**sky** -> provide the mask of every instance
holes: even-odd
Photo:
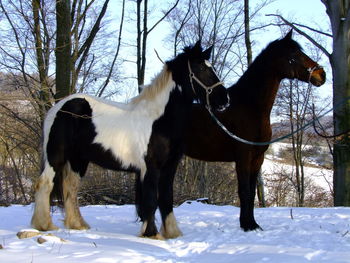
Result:
[[[275,0],[263,9],[259,18],[262,22],[267,23],[273,22],[276,18],[265,16],[265,14],[280,14],[291,21],[298,22],[314,27],[319,27],[323,29],[328,28],[328,17],[325,11],[325,7],[320,0]],[[169,29],[165,21],[158,25],[156,29],[150,33],[148,40],[147,61],[145,79],[145,84],[149,83],[157,73],[161,71],[162,64],[157,57],[154,50],[156,50],[163,61],[173,58],[173,52],[168,47],[170,46],[165,41],[165,37],[167,36]],[[278,27],[271,26],[266,29],[251,34],[251,39],[254,44],[253,57],[259,54],[262,49],[270,42],[278,38],[282,37],[281,32]],[[125,37],[129,36],[131,44],[135,44],[135,28],[132,24],[136,22],[127,21],[125,28]],[[117,100],[123,101],[137,94],[136,81],[133,83],[135,92],[130,92],[130,88],[119,96]],[[124,70],[134,77],[136,76],[136,64],[128,62],[123,64]],[[328,83],[319,88],[320,94],[325,97],[331,96],[331,91],[330,82],[326,82]],[[325,67],[329,81],[331,78],[331,72],[327,58],[324,55],[320,63]],[[121,10],[116,6],[117,2],[113,2],[109,8],[112,12],[112,16],[118,17],[118,12]],[[294,33],[294,38],[304,47],[311,44],[303,38]],[[130,47],[124,54],[128,54],[128,60],[134,61],[133,56],[136,52],[134,47]],[[256,4],[261,2],[261,0],[250,0],[251,9]],[[329,52],[332,44],[328,44],[328,48]],[[227,87],[234,83],[226,83]],[[151,20],[148,25],[153,25]],[[168,1],[172,3],[175,1]],[[136,4],[131,5],[131,7]],[[163,8],[162,6],[159,10]]]

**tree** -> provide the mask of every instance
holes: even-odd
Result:
[[[106,33],[104,18],[109,0],[96,0],[88,1],[80,0],[44,1],[38,0],[26,1],[0,0],[0,16],[2,27],[0,34],[4,44],[0,47],[0,95],[0,145],[2,185],[6,187],[7,200],[17,202],[21,200],[25,202],[30,201],[30,182],[34,181],[40,168],[40,148],[42,123],[47,111],[51,106],[55,99],[59,99],[77,90],[84,91],[95,79],[105,77],[108,70],[108,78],[115,75],[109,64],[110,58],[117,59],[108,56],[111,49],[106,42],[116,43],[113,41],[105,41],[113,37],[110,31]],[[55,60],[57,56],[57,65],[56,84],[55,88]]]
[[[248,67],[252,62],[252,46],[250,38],[250,25],[249,4],[249,0],[244,0],[244,31],[246,51],[247,63]],[[259,202],[260,207],[264,207],[266,206],[264,194],[264,184],[262,176],[261,171],[260,171],[257,178],[257,194]]]
[[[35,41],[36,58],[37,64],[37,68],[39,76],[39,86],[40,84],[38,99],[37,101],[39,109],[39,115],[41,120],[43,120],[45,114],[51,106],[50,97],[49,75],[48,68],[50,56],[50,44],[52,37],[47,29],[45,20],[40,21],[40,13],[43,9],[41,5],[40,0],[32,0],[33,17],[34,23],[33,29],[33,33]],[[41,25],[43,25],[43,33],[42,30]],[[43,2],[42,5],[46,5]],[[44,40],[46,44],[44,45]]]
[[[350,129],[350,69],[349,65],[350,45],[350,2],[346,0],[344,1],[320,0],[326,6],[326,11],[330,21],[332,34],[296,23],[290,22],[280,15],[275,15],[285,24],[293,28],[297,32],[302,35],[323,52],[328,58],[331,66],[333,78],[333,122],[335,134],[343,134]],[[350,140],[349,136],[341,136],[335,140],[333,152],[334,160],[334,204],[337,206],[350,206]],[[305,29],[331,38],[333,51],[331,53],[317,41],[306,32]]]
[[[164,11],[164,15],[149,28],[148,21],[149,11],[148,4],[149,4],[148,0],[136,0],[137,8],[137,14],[136,12],[137,20],[137,39],[136,37],[137,46],[136,44],[137,50],[136,60],[137,70],[137,76],[139,91],[140,92],[144,83],[146,64],[147,43],[147,39],[149,35],[172,11],[176,7],[179,2],[179,0],[176,1],[173,6],[166,11]],[[143,1],[143,7],[141,6]]]
[[[89,32],[85,32],[84,33],[87,19],[87,12],[95,1],[91,1],[88,3],[82,0],[74,0],[72,4],[72,11],[70,0],[56,0],[56,20],[57,24],[56,53],[56,99],[60,99],[66,96],[76,92],[79,76],[81,73],[83,65],[87,63],[91,66],[94,61],[95,60],[89,61],[90,50],[98,32],[101,30],[101,22],[106,12],[109,0],[105,0],[103,5],[95,21],[91,25]]]
[[[245,25],[248,25],[246,21],[253,22],[253,26],[248,26],[249,33],[266,26],[256,22],[254,19],[258,16],[263,7],[269,4],[271,0],[265,0],[254,6],[254,9],[249,10],[249,16],[245,22],[244,13],[244,6],[243,1],[235,0],[204,0],[202,1],[188,0],[180,3],[176,9],[172,12],[168,18],[172,30],[169,38],[169,42],[174,43],[174,53],[186,46],[193,44],[200,38],[203,46],[209,46],[214,45],[211,57],[211,61],[221,79],[232,82],[242,75],[248,65],[247,60],[242,57],[251,56],[246,52],[252,52],[246,49],[245,42]]]
[[[239,42],[244,35],[243,7],[238,0],[219,0],[193,1],[188,0],[181,3],[171,15],[167,18],[174,33],[170,35],[170,41],[174,43],[174,53],[185,46],[191,45],[200,39],[203,46],[207,46],[214,45],[211,57],[211,61],[218,74],[223,80],[229,76],[235,74],[233,71],[236,65],[240,63],[240,53],[245,53],[240,48]]]
[[[314,100],[314,92],[312,84],[306,85],[298,82],[294,82],[290,80],[288,84],[283,84],[279,91],[277,98],[275,110],[278,116],[284,117],[284,119],[288,120],[288,132],[294,133],[290,136],[291,149],[290,147],[291,157],[294,168],[293,173],[289,175],[290,180],[293,184],[296,195],[295,203],[299,206],[304,206],[306,191],[306,179],[304,167],[305,167],[305,148],[307,144],[309,144],[312,137],[307,130],[301,129],[307,123],[312,120],[312,103]]]
[[[55,99],[59,100],[73,93],[71,82],[71,72],[73,65],[72,63],[71,52],[71,5],[70,0],[56,0],[56,17],[57,27],[56,48],[55,52],[56,58],[56,88]]]
[[[350,94],[350,67],[349,63],[350,49],[350,1],[341,1],[321,0],[325,7],[331,23],[333,39],[333,53],[328,55],[332,67],[333,79],[333,108],[334,130],[335,134],[339,134],[350,129],[350,104],[349,100]],[[342,136],[335,141],[334,146],[334,204],[337,206],[350,206],[350,136]]]

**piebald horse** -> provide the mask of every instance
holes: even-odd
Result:
[[[154,79],[139,95],[126,104],[112,102],[84,94],[75,94],[67,97],[55,104],[49,111],[44,122],[43,159],[43,169],[35,187],[35,207],[31,222],[33,227],[39,230],[52,230],[58,228],[53,224],[50,212],[50,197],[62,200],[65,213],[64,226],[70,229],[88,229],[89,225],[84,221],[78,206],[77,194],[81,177],[83,177],[90,162],[108,169],[136,172],[138,194],[136,204],[138,215],[143,223],[140,236],[158,238],[173,238],[181,235],[173,214],[167,208],[172,205],[172,189],[157,187],[172,180],[172,173],[167,172],[175,170],[183,154],[185,130],[189,120],[189,115],[194,99],[198,99],[203,104],[221,112],[229,103],[227,91],[208,62],[212,48],[203,51],[199,41],[194,46],[185,48],[183,52],[172,60],[166,62],[162,70]],[[158,233],[154,220],[154,215],[158,206],[162,216],[162,235]]]

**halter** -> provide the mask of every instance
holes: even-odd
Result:
[[[196,77],[191,68],[189,60],[188,59],[188,64],[189,76],[192,89],[194,93],[194,94],[198,95],[197,94],[194,88],[193,81],[194,79],[206,92],[206,107],[207,109],[211,109],[209,101],[209,95],[212,93],[213,89],[214,88],[220,85],[224,85],[224,83],[220,81],[210,86],[209,87],[204,84]]]
[[[315,70],[319,70],[324,68],[323,67],[317,64],[313,67],[312,68],[308,68],[307,70],[309,73],[309,80],[308,78],[309,83],[310,83],[312,75]]]
[[[316,70],[322,69],[324,68],[316,63],[317,64],[313,67],[310,67],[306,69],[309,74],[309,79],[308,77],[309,83],[312,76],[312,73]],[[291,65],[296,63],[296,59],[292,58],[290,59],[289,59],[288,63],[291,64]]]

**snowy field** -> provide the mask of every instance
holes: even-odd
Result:
[[[238,227],[239,208],[230,206],[215,206],[195,202],[190,204],[184,204],[174,210],[184,236],[173,240],[162,241],[152,240],[136,237],[140,227],[140,223],[136,221],[134,205],[118,206],[90,206],[81,208],[82,214],[92,227],[89,231],[75,231],[63,229],[62,214],[58,211],[54,213],[53,220],[62,230],[50,232],[55,236],[40,235],[48,241],[39,245],[37,241],[39,236],[19,240],[16,235],[19,231],[29,228],[29,223],[32,212],[32,206],[22,206],[0,207],[0,243],[3,247],[0,251],[0,262],[4,263],[11,262],[31,263],[48,262],[92,262],[101,263],[124,262],[183,262],[204,263],[235,262],[239,263],[264,262],[286,263],[321,262],[333,263],[340,262],[350,262],[350,208],[291,208],[273,208],[255,208],[256,219],[264,230],[245,233]],[[160,220],[158,216],[158,225]]]

